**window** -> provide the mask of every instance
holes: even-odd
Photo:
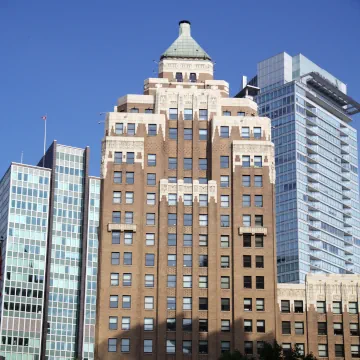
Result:
[[[112,231],[112,244],[120,244],[120,233],[121,235],[120,231]]]
[[[357,302],[349,302],[349,313],[352,314],[356,314],[358,313],[358,309]]]
[[[334,328],[334,335],[343,335],[343,328],[342,323],[335,323],[333,324]]]
[[[231,112],[229,111],[223,111],[223,116],[231,116]]]
[[[114,265],[120,265],[120,253],[118,252],[112,252],[111,255],[111,264]]]
[[[192,319],[183,318],[182,323],[182,330],[187,332],[191,332],[192,330]]]
[[[168,254],[168,260],[167,265],[171,267],[175,267],[176,265],[176,254]]]
[[[184,140],[192,140],[192,129],[186,128],[184,130]]]
[[[265,333],[265,320],[257,320],[257,332],[260,333]]]
[[[327,323],[325,322],[318,322],[318,335],[327,335]]]
[[[326,305],[325,301],[317,301],[317,312],[321,313],[325,313],[326,311]]]
[[[352,358],[359,358],[360,356],[360,346],[358,345],[351,345],[351,354]]]
[[[156,174],[152,173],[148,173],[147,176],[147,185],[151,186],[152,185],[156,185]]]
[[[130,350],[130,339],[123,339],[125,338],[121,339],[121,352],[129,352]]]
[[[177,178],[175,177],[168,177],[168,182],[171,183],[176,183],[177,182]]]
[[[114,183],[121,184],[122,182],[122,172],[116,171],[114,173]]]
[[[172,157],[168,158],[168,169],[173,169],[173,170],[175,169],[176,171],[177,165],[177,158],[173,158]]]
[[[113,203],[116,204],[120,204],[121,202],[121,191],[114,191],[113,194]]]
[[[118,326],[118,317],[116,316],[110,316],[109,319],[109,330],[117,330]]]
[[[230,267],[229,256],[221,256],[221,268],[228,268]]]
[[[288,300],[281,300],[281,312],[284,313],[290,313],[290,301]]]
[[[134,164],[134,152],[127,152],[126,157],[126,163],[129,164]]]
[[[205,158],[200,158],[199,161],[199,170],[207,170],[207,159]]]
[[[229,156],[220,156],[220,168],[229,168]]]
[[[344,357],[344,345],[342,344],[335,344],[335,357]]]
[[[246,355],[252,355],[253,353],[253,342],[251,341],[244,341],[244,351]]]
[[[112,216],[112,223],[120,224],[121,220],[121,212],[119,211],[113,211]]]
[[[220,242],[221,242],[220,244],[221,248],[228,248],[230,243],[229,242],[229,236],[227,235],[221,235]]]
[[[133,224],[133,212],[130,212],[126,211],[125,214],[125,224]]]
[[[253,130],[253,134],[255,139],[260,139],[261,137],[261,127],[254,127]]]
[[[199,255],[199,267],[208,267],[208,255]]]
[[[192,246],[192,234],[184,234],[183,241],[183,246]]]
[[[193,110],[191,109],[184,109],[184,120],[192,120],[193,118]]]
[[[252,287],[252,280],[251,276],[244,276],[243,281],[244,279],[244,288],[251,289]]]
[[[261,234],[255,234],[255,247],[258,248],[262,248],[264,246],[263,243],[264,236]]]
[[[208,245],[207,240],[207,235],[205,234],[199,234],[199,246],[206,246]]]
[[[123,134],[123,123],[116,123],[115,126],[115,134],[119,135]]]
[[[342,309],[341,302],[333,302],[333,313],[336,314],[340,314],[342,313]]]
[[[250,298],[244,298],[244,311],[252,311],[252,299]]]
[[[251,234],[243,234],[243,247],[251,247]]]
[[[291,322],[289,321],[282,321],[282,334],[286,335],[290,335],[291,333]]]
[[[156,136],[157,134],[157,125],[155,124],[149,124],[148,127],[148,135],[151,136]]]
[[[126,195],[125,198],[125,203],[128,204],[133,204],[134,200],[134,193],[132,192],[127,191],[125,194]]]
[[[255,187],[262,187],[263,185],[262,175],[255,175],[254,178],[254,183]]]
[[[156,154],[148,154],[147,159],[147,165],[150,166],[156,166]]]
[[[184,226],[192,226],[192,214],[184,214]],[[175,224],[176,226],[176,223]]]
[[[144,318],[144,331],[153,331],[154,327],[154,319],[152,318]]]
[[[255,227],[263,227],[263,215],[255,215]]]
[[[229,206],[229,195],[221,195],[221,207],[228,208]]]
[[[250,227],[251,225],[251,215],[243,215],[243,226],[246,227]]]
[[[186,267],[192,267],[192,255],[190,254],[184,254],[183,257],[183,266]]]
[[[177,202],[177,194],[168,194],[168,205],[171,206],[176,206]]]
[[[156,203],[156,194],[154,193],[147,193],[147,205],[155,205]]]
[[[170,310],[176,310],[176,298],[174,297],[167,297],[167,309]]]
[[[199,288],[207,288],[208,286],[208,277],[206,276],[199,276]]]
[[[184,158],[184,170],[191,170],[192,168],[192,158]]]
[[[169,139],[171,139],[176,140],[177,138],[177,128],[169,128]]]
[[[145,287],[154,287],[154,275],[152,274],[145,274]]]
[[[192,194],[184,194],[184,206],[192,206]]]
[[[166,340],[166,353],[171,354],[175,354],[176,348],[176,340]]]
[[[243,267],[247,268],[251,268],[252,264],[251,266],[251,256],[249,255],[243,255]]]
[[[220,129],[220,137],[227,138],[229,138],[229,127],[227,126],[221,126]]]
[[[183,76],[181,72],[176,72],[176,81],[179,82],[183,82]]]
[[[208,310],[208,298],[204,298],[200,297],[199,300],[199,310]]]
[[[124,273],[123,276],[123,286],[131,286],[132,284],[132,274],[130,273]]]
[[[328,357],[328,352],[327,345],[325,344],[318,344],[318,351],[319,357]]]
[[[190,77],[189,78],[190,82],[196,82],[197,81],[196,78],[197,80],[196,73],[190,73]]]
[[[303,313],[303,301],[299,300],[295,300],[294,303],[294,309],[295,313]]]
[[[208,352],[208,341],[206,340],[199,340],[199,354],[207,354]]]
[[[122,162],[122,152],[115,152],[114,155],[114,164],[121,164]]]
[[[257,341],[257,354],[259,355],[261,354],[264,347],[264,342],[262,341]]]
[[[245,116],[245,112],[237,112],[237,116]]]
[[[263,196],[261,195],[255,195],[255,207],[263,207]]]
[[[206,214],[200,214],[199,217],[199,226],[208,226],[208,215]]]
[[[174,318],[167,318],[167,326],[166,330],[169,331],[176,331],[176,319]]]
[[[152,353],[152,350],[153,342],[154,341],[145,339],[144,342],[144,353]]]
[[[134,172],[126,172],[126,184],[134,184]]]
[[[130,110],[130,113],[139,113],[139,109],[134,107],[135,108],[131,108]]]
[[[295,334],[298,335],[303,335],[304,333],[304,323],[302,322],[295,322]]]
[[[122,308],[131,308],[131,296],[127,295],[123,295],[122,298]]]
[[[144,301],[144,305],[145,309],[150,309],[148,310],[154,309],[154,297],[152,296],[145,296]]]
[[[183,340],[182,344],[183,354],[191,354],[192,352],[192,341],[190,340]]]
[[[116,295],[110,295],[110,308],[117,308],[118,306],[118,296]]]
[[[244,138],[249,138],[250,136],[250,131],[249,127],[242,127],[241,132],[241,136]]]
[[[168,233],[168,246],[176,246],[176,234],[174,233]]]
[[[229,176],[225,175],[221,175],[220,180],[220,186],[223,187],[229,187]]]
[[[230,330],[230,320],[221,320],[221,331],[224,332],[229,332]]]
[[[250,156],[244,155],[242,157],[242,167],[250,167]]]
[[[111,273],[110,278],[110,285],[113,286],[118,286],[119,284],[119,273]]]
[[[257,298],[256,301],[256,311],[265,311],[265,299],[263,298]]]
[[[183,300],[183,310],[192,310],[192,298],[190,297],[184,297]]]
[[[250,187],[251,185],[251,179],[250,175],[242,175],[242,186],[246,187]]]
[[[251,199],[250,195],[246,194],[243,194],[242,197],[242,207],[250,207],[251,205]]]
[[[147,246],[151,246],[155,245],[155,234],[153,233],[146,233],[146,244]]]
[[[221,353],[231,352],[230,351],[230,342],[228,341],[221,341]]]
[[[135,123],[129,123],[127,127],[127,134],[130,135],[135,135]]]
[[[208,110],[206,109],[199,109],[199,120],[208,120]]]
[[[353,336],[358,336],[359,334],[359,324],[357,323],[350,323],[350,335]]]
[[[228,298],[221,298],[221,311],[230,311],[230,299]]]
[[[184,177],[184,183],[186,183],[191,184],[192,182],[192,177]]]
[[[264,276],[256,276],[256,289],[264,289]]]
[[[226,276],[221,276],[221,289],[230,289],[230,277]]]
[[[123,330],[130,330],[130,317],[122,317],[122,321],[121,328]]]
[[[285,358],[288,358],[290,356],[291,350],[291,343],[282,343],[283,353]]]
[[[154,254],[150,254],[148,253],[146,254],[145,255],[145,266],[154,266],[155,255]]]
[[[206,319],[199,319],[199,332],[208,332],[208,320]]]
[[[117,350],[117,339],[115,338],[109,338],[108,341],[108,352],[116,352]]]
[[[147,213],[146,216],[146,225],[155,225],[155,214],[153,213]]]
[[[176,286],[176,275],[167,275],[167,287],[170,288],[175,288]]]
[[[190,275],[183,275],[183,287],[186,288],[192,288],[192,276]]]
[[[200,194],[199,197],[199,206],[202,207],[207,207],[208,205],[208,195],[206,194]]]
[[[255,258],[256,262],[256,268],[264,268],[264,256],[258,256],[258,254]]]
[[[257,167],[262,167],[262,156],[254,156],[254,166]]]
[[[199,129],[199,140],[207,140],[207,129]]]
[[[228,215],[221,215],[220,218],[221,223],[221,227],[229,227],[230,225],[230,216]]]

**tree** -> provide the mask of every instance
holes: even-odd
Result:
[[[222,354],[219,360],[243,360],[248,359],[242,355],[239,350],[235,350],[232,352],[226,352]]]
[[[264,341],[264,345],[259,355],[260,360],[284,360],[282,347],[276,342],[275,340],[273,344]]]

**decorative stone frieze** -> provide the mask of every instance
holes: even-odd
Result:
[[[120,232],[129,231],[136,232],[136,225],[134,224],[125,224],[109,223],[108,226],[108,232],[115,231],[122,231]]]
[[[251,235],[260,234],[267,235],[267,228],[265,227],[239,227],[239,235],[245,234],[253,234]]]

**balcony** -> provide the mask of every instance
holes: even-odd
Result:
[[[245,233],[248,234],[253,234],[251,235],[260,234],[267,235],[267,228],[265,227],[239,227],[239,235],[241,235]]]
[[[120,231],[124,232],[125,231],[129,231],[136,232],[136,225],[134,224],[126,224],[112,223],[108,223],[108,232],[115,231]]]
[[[318,145],[316,145],[308,143],[306,146],[307,146],[309,154],[310,153],[318,153],[319,148]]]
[[[308,133],[307,134],[306,136],[308,141],[312,143],[317,144],[318,140],[318,136],[316,135],[312,135]]]
[[[320,191],[320,184],[316,182],[310,182],[309,184],[308,182],[307,190],[310,192],[316,192]]]
[[[315,163],[307,163],[307,165],[309,168],[308,170],[311,172],[318,172],[319,170],[319,165]]]
[[[314,116],[306,116],[306,124],[310,126],[316,127],[317,125],[317,118]],[[309,114],[313,115],[312,113]]]
[[[319,161],[319,155],[314,153],[310,154],[308,154],[308,156],[310,163],[318,163]]]

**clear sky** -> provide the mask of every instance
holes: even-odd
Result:
[[[144,78],[153,77],[156,66],[153,62],[171,44],[178,34],[178,21],[185,19],[192,22],[192,35],[216,62],[215,77],[229,81],[232,96],[239,90],[242,75],[254,76],[257,62],[283,51],[293,55],[300,52],[347,84],[349,95],[360,102],[360,0],[240,0],[230,1],[176,0],[137,1],[114,0],[0,0],[0,178],[12,161],[19,161],[23,150],[25,163],[36,164],[42,154],[43,142],[43,114],[48,113],[48,145],[54,139],[63,144],[80,147],[91,146],[91,175],[99,175],[100,161],[100,146],[103,133],[103,125],[97,125],[102,118],[100,112],[112,111],[118,97],[131,93],[142,93]],[[359,130],[360,116],[356,116],[353,125]]]

